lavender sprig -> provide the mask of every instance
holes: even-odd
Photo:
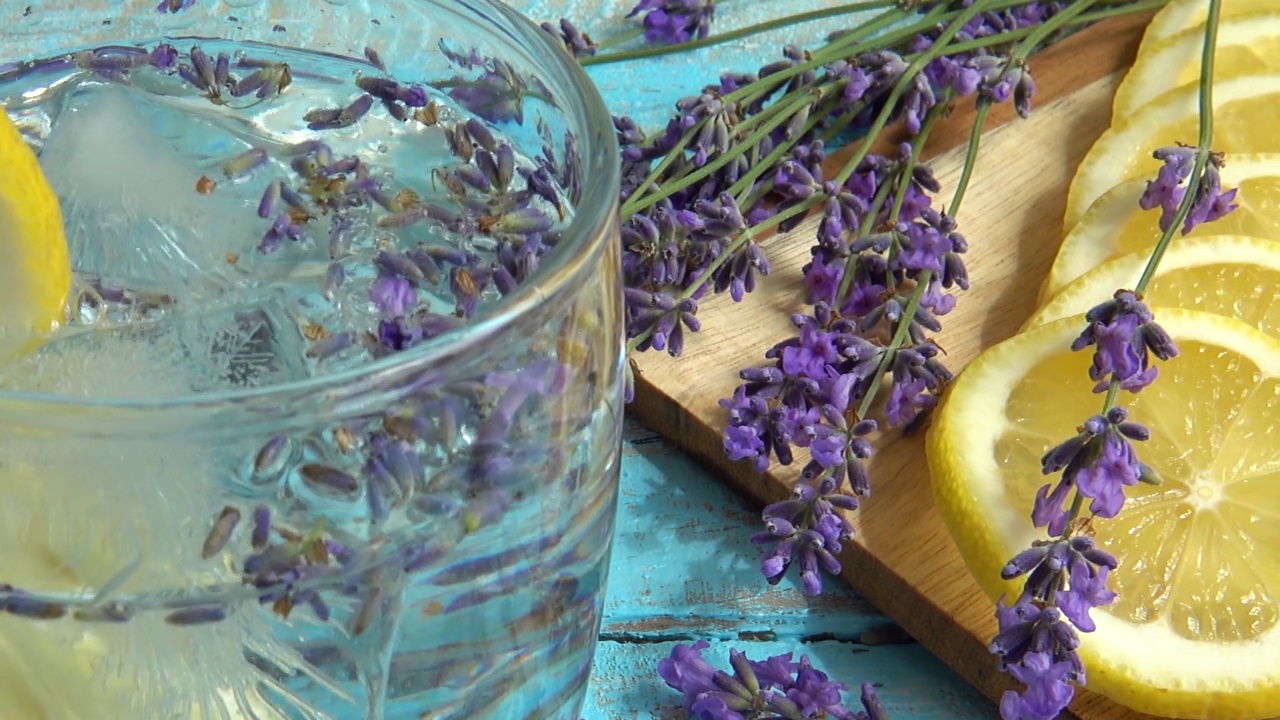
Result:
[[[643,14],[644,37],[648,42],[658,44],[674,44],[686,42],[695,38],[705,38],[710,32],[710,27],[715,15],[717,0],[641,0],[627,16],[628,18]]]
[[[842,696],[849,688],[813,667],[806,655],[794,662],[791,652],[758,662],[751,660],[738,650],[730,648],[729,659],[733,674],[715,668],[701,656],[710,644],[700,639],[691,645],[677,644],[669,656],[658,663],[658,673],[670,687],[682,693],[685,711],[698,720],[804,720],[814,718],[832,718],[838,720],[890,720],[871,683],[864,683],[860,689],[860,710],[849,707]]]
[[[1001,666],[1026,687],[1022,693],[1007,691],[1000,702],[1002,720],[1054,720],[1074,698],[1075,686],[1086,684],[1085,670],[1076,651],[1081,641],[1077,632],[1092,632],[1097,628],[1090,611],[1114,603],[1118,594],[1108,587],[1109,574],[1119,568],[1117,559],[1094,544],[1093,518],[1116,518],[1125,504],[1125,489],[1141,482],[1159,484],[1162,478],[1140,459],[1132,443],[1148,440],[1148,428],[1130,420],[1127,409],[1116,404],[1120,391],[1141,392],[1158,377],[1150,355],[1165,361],[1177,355],[1177,347],[1141,299],[1176,231],[1188,234],[1196,225],[1216,219],[1234,210],[1235,189],[1223,192],[1220,179],[1221,155],[1211,151],[1213,123],[1212,83],[1220,0],[1211,0],[1206,22],[1200,81],[1200,124],[1198,145],[1158,149],[1153,155],[1164,162],[1156,179],[1149,182],[1139,204],[1145,210],[1161,208],[1161,236],[1135,289],[1117,290],[1113,298],[1085,314],[1086,327],[1071,347],[1075,351],[1094,348],[1089,375],[1097,383],[1093,391],[1106,393],[1102,413],[1085,421],[1075,435],[1050,450],[1041,458],[1045,475],[1060,473],[1059,482],[1045,485],[1037,493],[1031,520],[1036,527],[1047,527],[1050,539],[1037,541],[1010,561],[1001,574],[1005,581],[1024,576],[1022,593],[1012,605],[997,604],[999,631],[989,649],[1001,657]],[[1089,500],[1088,516],[1082,516],[1085,500]]]

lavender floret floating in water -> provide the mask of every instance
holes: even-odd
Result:
[[[380,712],[393,702],[450,717],[538,717],[578,701],[600,611],[601,572],[611,526],[620,348],[609,336],[612,287],[603,282],[583,288],[570,304],[538,312],[539,325],[436,365],[362,378],[370,402],[328,401],[310,416],[274,427],[228,423],[216,451],[194,435],[173,452],[134,438],[127,453],[89,439],[76,454],[103,460],[93,477],[123,479],[84,489],[85,470],[41,440],[15,440],[17,455],[43,460],[44,492],[87,504],[66,517],[92,517],[82,525],[38,530],[87,584],[69,591],[40,576],[16,576],[0,587],[0,612],[55,628],[114,627],[127,639],[102,662],[146,683],[142,692],[109,697],[126,717],[162,716],[193,705],[235,713],[269,705],[283,712]],[[174,396],[250,389],[334,376],[424,345],[493,314],[506,297],[539,280],[541,262],[556,250],[583,187],[572,134],[555,124],[551,89],[508,62],[472,50],[449,51],[452,69],[410,82],[391,77],[376,49],[348,59],[212,41],[92,48],[61,59],[12,66],[0,79],[0,100],[22,103],[48,120],[41,159],[63,202],[77,270],[70,329],[3,373],[5,385],[90,396]],[[514,122],[528,122],[545,145],[535,157],[504,132]],[[95,170],[97,166],[148,168],[123,186]],[[93,218],[112,203],[132,213],[109,224]],[[92,356],[81,375],[52,372]],[[91,568],[79,560],[88,546],[102,550]],[[143,534],[121,518],[147,518]],[[184,11],[190,3],[164,3],[162,12]],[[156,135],[157,126],[182,128],[173,137]],[[532,658],[541,670],[533,677],[522,669]]]

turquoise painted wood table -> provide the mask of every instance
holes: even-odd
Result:
[[[685,720],[678,695],[657,678],[656,665],[676,645],[702,639],[712,643],[707,656],[726,670],[728,648],[736,647],[754,659],[790,652],[808,655],[815,666],[854,689],[865,681],[876,683],[894,720],[963,720],[996,717],[996,708],[839,580],[831,578],[821,598],[806,598],[790,580],[768,587],[758,570],[760,553],[748,540],[759,527],[759,510],[721,485],[710,474],[652,432],[631,421],[627,428],[618,522],[604,623],[584,720]],[[779,57],[782,45],[815,44],[840,25],[830,20],[791,27],[689,53],[592,67],[589,72],[614,114],[631,116],[647,129],[662,128],[675,101],[698,91],[727,71],[750,71]],[[507,0],[537,23],[566,16],[599,40],[637,26],[625,17],[637,0]],[[829,0],[721,0],[714,28],[724,30],[837,4]]]

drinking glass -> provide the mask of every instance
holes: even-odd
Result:
[[[609,115],[584,73],[550,36],[495,0],[165,0],[34,0],[0,6],[0,101],[34,146],[63,205],[75,276],[64,324],[0,372],[0,679],[6,717],[69,720],[275,718],[578,719],[601,618],[619,475],[623,356],[617,148]],[[206,54],[217,82],[202,79],[196,48]],[[147,152],[128,156],[145,132]]]

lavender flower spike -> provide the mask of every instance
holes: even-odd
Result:
[[[643,24],[645,29],[645,37],[648,42],[656,44],[674,44],[686,42],[696,38],[706,38],[710,33],[710,27],[715,15],[716,0],[641,0],[626,17],[633,17],[644,12]]]
[[[699,720],[743,720],[757,717],[782,718],[830,718],[834,720],[890,720],[870,684],[861,685],[861,700],[864,711],[855,711],[845,705],[842,695],[849,688],[814,667],[806,655],[793,663],[791,653],[772,657],[762,662],[752,661],[738,650],[729,649],[729,662],[734,674],[715,669],[701,654],[710,644],[700,640],[691,645],[679,644],[658,666],[658,675],[672,688],[682,693],[685,710]]]
[[[1152,312],[1134,292],[1118,289],[1113,299],[1091,309],[1086,315],[1088,326],[1071,346],[1073,352],[1095,345],[1093,364],[1090,370],[1090,377],[1097,382],[1094,392],[1104,392],[1113,380],[1119,382],[1121,389],[1138,392],[1155,380],[1159,370],[1149,363],[1149,353],[1164,361],[1178,355],[1177,345],[1155,321]]]
[[[1153,154],[1154,158],[1163,162],[1155,180],[1149,181],[1138,203],[1142,209],[1149,210],[1159,207],[1161,211],[1159,226],[1162,231],[1168,231],[1189,188],[1182,185],[1189,180],[1194,182],[1192,207],[1184,221],[1182,234],[1187,235],[1198,225],[1221,218],[1238,207],[1234,202],[1238,189],[1223,192],[1220,171],[1224,164],[1222,153],[1210,152],[1202,176],[1198,179],[1190,178],[1199,148],[1180,145],[1157,149]]]

